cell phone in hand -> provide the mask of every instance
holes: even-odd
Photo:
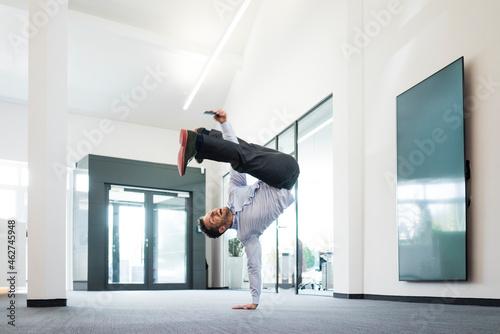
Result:
[[[205,111],[204,114],[215,115],[216,113],[212,111]]]

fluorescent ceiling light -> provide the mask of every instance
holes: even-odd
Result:
[[[240,20],[241,19],[251,0],[245,0],[238,10],[238,11],[224,33],[217,46],[205,65],[197,82],[184,103],[183,110],[187,110],[189,107],[204,80],[224,46],[230,37],[233,31]]]
[[[311,131],[299,139],[298,140],[298,144],[299,144],[315,134],[325,127],[333,122],[333,117],[327,120],[323,123],[315,128]]]

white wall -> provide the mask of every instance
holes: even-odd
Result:
[[[465,0],[451,1],[413,1],[400,1],[400,12],[392,16],[392,20],[364,49],[364,170],[365,188],[364,251],[364,292],[370,294],[411,295],[490,298],[500,298],[500,268],[495,259],[500,250],[498,240],[500,226],[497,222],[500,214],[498,189],[499,185],[500,156],[495,153],[498,149],[500,116],[497,111],[500,105],[500,44],[500,32],[497,15],[500,11],[500,2],[493,0],[469,1]],[[469,254],[470,282],[452,284],[435,283],[421,284],[398,282],[397,226],[396,221],[396,197],[394,185],[391,181],[396,173],[396,120],[395,97],[418,82],[460,57],[464,55],[465,65],[466,112],[470,115],[466,120],[467,144],[467,154],[472,166],[472,203],[469,213]],[[365,24],[375,19],[369,13],[387,8],[388,0],[363,1]],[[489,80],[495,84],[486,85]]]
[[[179,146],[178,140],[180,132],[119,121],[113,121],[71,113],[68,113],[68,143],[67,150],[70,166],[88,154],[92,154],[122,158],[172,164],[176,165]],[[2,139],[0,143],[0,159],[27,162],[27,137],[28,133],[27,126],[27,105],[0,102],[0,124],[2,124]],[[189,166],[197,167],[196,163]]]
[[[373,0],[297,1],[286,2],[264,2],[249,44],[243,67],[236,77],[225,105],[235,129],[242,137],[262,143],[280,131],[329,93],[333,91],[334,113],[334,168],[335,292],[340,293],[357,293],[390,295],[500,298],[500,267],[496,266],[494,258],[499,251],[500,225],[495,222],[500,213],[498,189],[499,185],[500,156],[494,153],[500,140],[498,108],[500,104],[500,33],[496,15],[500,9],[500,3],[495,0],[468,1],[464,0]],[[465,56],[467,155],[472,164],[472,204],[469,210],[469,281],[460,283],[411,283],[398,281],[398,262],[395,179],[396,171],[396,96],[428,76],[460,57]]]
[[[78,157],[82,158],[89,153],[99,155],[138,160],[172,164],[177,164],[177,155],[179,147],[179,132],[175,131],[123,122],[92,117],[75,114],[69,114],[68,125],[68,153],[70,161],[74,162]]]
[[[253,30],[245,50],[244,63],[234,80],[224,106],[237,134],[251,142],[264,143],[286,127],[332,92],[333,74],[332,52],[333,54],[332,29],[335,23],[331,19],[333,12],[333,2],[326,0],[305,1],[301,0],[289,1],[263,1]]]

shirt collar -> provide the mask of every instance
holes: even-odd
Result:
[[[238,218],[238,213],[233,213],[233,222],[231,228],[232,229],[238,230],[238,221],[237,216]]]

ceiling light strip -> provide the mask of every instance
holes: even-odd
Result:
[[[230,37],[233,31],[242,17],[244,13],[251,1],[252,0],[245,0],[238,10],[238,11],[229,25],[219,42],[216,48],[208,60],[203,69],[199,78],[194,87],[188,96],[183,106],[183,110],[187,110],[194,98],[202,84],[204,80],[224,46]]]

